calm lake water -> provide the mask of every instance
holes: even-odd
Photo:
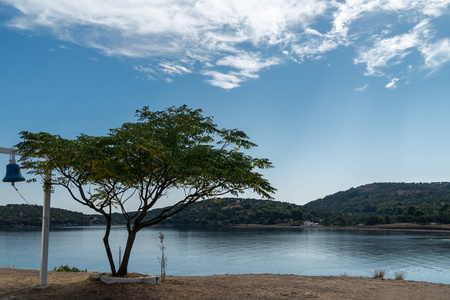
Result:
[[[446,233],[427,233],[353,230],[306,229],[242,228],[200,229],[150,228],[139,231],[128,270],[153,274],[159,274],[159,263],[158,259],[160,255],[158,234],[161,229],[165,235],[166,254],[168,258],[167,275],[201,275],[263,273],[309,275],[342,275],[372,277],[375,269],[385,269],[387,278],[394,278],[396,272],[405,272],[405,280],[425,281],[450,284],[450,235]],[[92,271],[109,271],[109,266],[102,243],[103,227],[72,227],[70,228],[53,228],[50,233],[49,270],[64,264]],[[40,247],[41,231],[0,231],[0,266],[33,269],[40,269]],[[112,231],[112,247],[117,262],[119,254],[119,246],[125,248],[126,228],[116,226]]]

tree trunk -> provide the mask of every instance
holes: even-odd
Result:
[[[109,262],[111,270],[113,276],[116,276],[116,271],[114,261],[109,243],[109,238],[111,226],[111,218],[106,217],[106,227],[105,234],[103,240]]]
[[[117,273],[116,276],[126,276],[128,271],[128,265],[131,252],[135,239],[137,232],[134,227],[129,233],[125,250],[124,252],[122,261]]]

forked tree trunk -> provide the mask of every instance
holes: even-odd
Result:
[[[111,270],[113,276],[116,276],[116,271],[114,262],[111,250],[109,243],[109,238],[111,226],[111,218],[106,217],[106,227],[105,234],[103,240],[104,245],[106,250],[107,255]]]
[[[125,250],[123,256],[122,261],[117,272],[116,276],[126,276],[128,271],[128,265],[131,252],[135,239],[137,232],[134,228],[133,228],[129,233]]]

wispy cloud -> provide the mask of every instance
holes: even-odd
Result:
[[[426,68],[438,68],[448,61],[448,39],[437,40],[433,20],[444,16],[448,11],[450,0],[349,0],[345,1],[325,0],[245,0],[218,0],[214,1],[194,0],[185,1],[169,0],[135,0],[131,1],[83,0],[58,0],[52,1],[30,0],[0,0],[0,2],[12,6],[20,12],[8,21],[8,25],[19,30],[50,32],[61,40],[96,49],[106,55],[147,59],[153,72],[137,67],[136,71],[163,78],[179,76],[193,73],[205,75],[207,83],[227,89],[235,88],[248,80],[258,78],[261,72],[288,59],[301,62],[307,59],[320,59],[339,47],[355,47],[357,51],[356,64],[366,64],[366,75],[382,76],[394,64],[401,63],[412,50],[422,55]],[[357,24],[364,23],[365,18],[376,16],[398,16],[387,31],[384,23],[361,31]]]
[[[202,74],[211,78],[206,81],[213,85],[226,89],[230,89],[238,87],[244,82],[250,79],[255,79],[259,78],[258,73],[262,70],[281,63],[281,60],[277,58],[262,59],[259,54],[243,52],[235,55],[226,56],[215,62],[215,65],[209,64],[205,66],[206,68],[202,73]],[[216,66],[230,70],[228,72],[224,71],[221,72],[208,70]]]
[[[245,77],[239,76],[239,74],[225,74],[215,71],[206,71],[202,74],[210,77],[212,78],[205,80],[209,83],[214,86],[220,87],[227,90],[239,87],[241,82],[245,81]]]
[[[397,64],[410,53],[411,48],[416,47],[429,38],[430,33],[429,24],[429,20],[427,19],[416,25],[410,32],[392,37],[379,39],[375,43],[372,47],[359,53],[358,57],[354,59],[355,64],[362,63],[366,64],[366,75],[374,76],[381,76],[385,74],[382,69],[387,67],[391,64]]]
[[[444,38],[433,44],[426,44],[420,47],[420,50],[423,55],[425,59],[425,63],[426,67],[433,70],[438,68],[447,63],[450,62],[450,38]]]
[[[397,78],[393,78],[385,87],[389,89],[392,89],[397,87],[396,84],[397,81],[398,83],[399,79]]]
[[[154,73],[155,71],[151,66],[147,66],[146,68],[146,66],[138,65],[139,66],[134,66],[133,69],[140,72],[145,73]]]
[[[353,89],[357,92],[362,92],[366,90],[369,85],[370,84],[365,84],[364,86]]]
[[[249,73],[256,73],[263,69],[280,63],[280,59],[276,58],[262,59],[259,54],[255,53],[248,53],[244,52],[237,55],[226,56],[218,60],[215,64],[218,66],[226,66],[242,70]]]
[[[171,62],[161,62],[163,63],[159,63],[158,68],[160,71],[168,75],[180,75],[187,74],[191,73],[191,71],[185,67],[181,65]]]
[[[132,66],[134,67],[132,68],[138,72],[145,74],[145,78],[143,79],[150,80],[156,80],[156,78],[152,75],[155,75],[156,71],[150,66],[145,66],[140,65],[136,66]]]

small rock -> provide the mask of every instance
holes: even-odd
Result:
[[[99,281],[101,276],[105,274],[106,273],[94,273],[89,275],[89,279],[93,281]]]

